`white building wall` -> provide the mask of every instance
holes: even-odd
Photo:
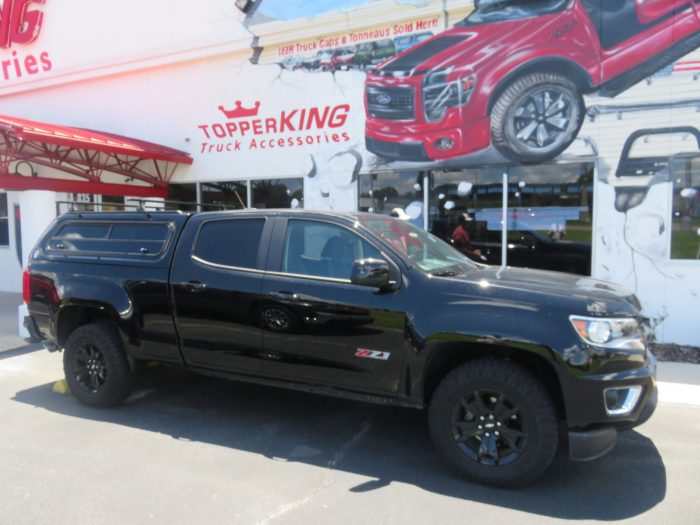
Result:
[[[8,216],[9,246],[0,246],[0,291],[21,292],[22,288],[22,271],[23,265],[20,263],[17,252],[17,247],[15,235],[15,219],[14,208],[15,204],[20,204],[21,200],[19,192],[7,192],[8,208]],[[24,210],[21,208],[23,214],[22,219],[22,226],[24,222]],[[31,210],[26,210],[27,215],[31,213]]]

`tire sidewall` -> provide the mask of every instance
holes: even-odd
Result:
[[[102,407],[112,406],[122,400],[131,390],[132,374],[121,345],[118,335],[113,327],[106,323],[98,323],[79,327],[71,334],[65,344],[63,360],[65,378],[71,392],[78,400],[89,406]],[[95,392],[89,392],[78,381],[74,371],[74,363],[77,352],[85,345],[91,345],[100,352],[106,368],[106,375],[104,384]]]
[[[544,414],[540,413],[542,409],[521,389],[511,382],[489,377],[475,377],[468,373],[462,375],[461,381],[448,377],[444,387],[438,387],[431,401],[429,415],[431,435],[437,447],[450,464],[462,474],[476,481],[488,484],[511,487],[520,486],[538,477],[550,464],[556,451],[558,440],[557,422],[551,404]],[[505,465],[494,466],[481,464],[468,457],[459,447],[452,434],[452,413],[461,398],[476,390],[502,393],[519,407],[527,437],[525,448],[519,457],[512,462]]]

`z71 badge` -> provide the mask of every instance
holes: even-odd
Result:
[[[386,352],[373,350],[368,349],[358,348],[355,354],[356,357],[368,358],[373,359],[384,360],[388,360],[390,356],[390,352]]]

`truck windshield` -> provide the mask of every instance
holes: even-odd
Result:
[[[514,20],[550,14],[564,10],[570,2],[570,0],[481,0],[476,3],[476,9],[466,18],[455,25],[465,26]]]
[[[424,272],[439,276],[458,275],[475,269],[479,266],[461,253],[440,239],[408,222],[377,215],[361,215],[357,217],[358,222],[392,246],[398,253],[408,259]]]

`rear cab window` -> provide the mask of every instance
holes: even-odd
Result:
[[[69,219],[59,225],[50,236],[46,244],[46,252],[51,255],[114,257],[158,257],[163,253],[174,230],[174,225],[168,221],[157,222],[84,220],[75,220]]]

